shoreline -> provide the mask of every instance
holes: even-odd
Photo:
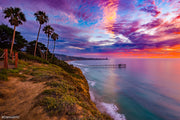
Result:
[[[115,104],[111,103],[107,103],[102,100],[99,98],[98,97],[93,90],[89,90],[90,95],[91,99],[95,104],[98,110],[102,113],[104,113],[109,115],[115,120],[126,120],[126,119],[125,115],[117,112],[119,109]]]
[[[90,86],[94,86],[95,84],[94,82],[89,80],[85,77],[85,78],[88,83],[90,97],[92,102],[95,103],[96,106],[98,110],[102,113],[108,114],[109,115],[115,120],[126,120],[125,115],[123,114],[121,114],[117,112],[118,110],[118,108],[115,104],[111,103],[106,103],[101,100],[100,99],[95,93]],[[81,70],[83,75],[86,76],[84,75],[86,71],[85,71],[82,69],[78,67],[76,68],[79,68]],[[68,62],[68,64],[70,64],[69,62],[73,62],[71,61]],[[76,67],[74,64],[73,65]],[[94,83],[89,83],[92,82]]]

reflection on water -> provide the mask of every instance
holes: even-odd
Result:
[[[127,69],[111,68],[90,68],[92,67],[86,68],[85,76],[89,80],[96,83],[92,86],[90,84],[90,88],[105,102],[110,103],[117,105],[119,109],[119,113],[125,114],[127,120],[180,120],[180,63],[180,59],[118,59],[114,60],[94,61],[76,61],[75,63],[88,65],[103,64],[116,64],[123,63],[127,64]],[[85,68],[80,68],[84,70]]]

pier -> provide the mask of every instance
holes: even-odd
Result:
[[[126,64],[108,64],[104,65],[77,65],[75,66],[82,67],[107,67],[120,68],[126,68]]]

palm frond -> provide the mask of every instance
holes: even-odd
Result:
[[[9,18],[9,21],[11,25],[13,25],[17,26],[21,24],[22,24],[22,20],[24,23],[26,20],[24,13],[22,13],[20,8],[16,8],[11,7],[7,8],[2,12],[6,15],[5,16],[4,18]]]
[[[36,21],[37,21],[41,24],[47,23],[48,21],[48,17],[45,12],[41,11],[36,11],[38,12],[34,13],[34,15],[36,19]]]
[[[14,10],[14,13],[18,13],[22,10],[19,8],[14,8],[13,12]]]
[[[22,20],[24,23],[26,20],[25,15],[21,12],[20,12],[18,16],[20,20]]]
[[[54,31],[54,30],[50,25],[46,25],[43,29],[44,33],[48,35],[49,37]]]
[[[55,42],[58,38],[58,34],[54,32],[51,36],[51,37]]]

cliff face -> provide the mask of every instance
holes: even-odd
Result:
[[[75,72],[71,73],[70,70],[66,70],[63,68],[53,64],[43,64],[39,63],[27,62],[20,60],[18,69],[11,69],[4,71],[3,78],[7,76],[8,80],[6,81],[0,80],[0,116],[4,115],[11,116],[17,115],[23,120],[57,120],[61,119],[65,120],[76,119],[102,119],[104,120],[111,119],[108,115],[100,113],[93,102],[91,101],[90,97],[88,84],[85,78],[80,69],[71,66]]]

